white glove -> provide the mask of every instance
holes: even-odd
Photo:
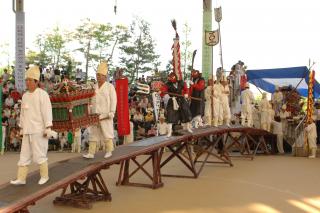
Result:
[[[194,83],[191,79],[189,82],[190,85],[193,85]]]
[[[113,119],[114,117],[114,112],[110,112],[109,111],[108,116],[109,119]]]
[[[21,128],[19,132],[19,136],[23,136],[23,129]]]
[[[48,128],[44,130],[44,137],[48,138],[48,139],[52,137],[55,138],[57,138],[58,135],[57,132],[56,132],[52,130],[50,129],[52,128]]]
[[[184,96],[187,100],[188,96],[189,98],[188,94],[184,94]]]

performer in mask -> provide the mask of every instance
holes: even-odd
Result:
[[[190,83],[190,90],[189,95],[190,93],[191,97],[199,98],[202,100],[199,100],[191,99],[190,109],[192,114],[192,117],[195,123],[195,128],[197,128],[202,125],[202,116],[204,115],[205,103],[204,99],[205,93],[204,95],[205,87],[205,81],[203,77],[202,79],[201,73],[197,70],[192,70],[191,73],[192,80]]]
[[[177,80],[177,75],[172,71],[168,76],[168,80],[166,84],[163,85],[160,91],[160,96],[167,100],[166,109],[166,121],[168,124],[168,132],[167,136],[170,137],[172,134],[172,125],[181,122],[186,128],[190,132],[192,132],[191,125],[190,121],[192,120],[192,115],[186,98],[188,98],[188,90],[186,84],[181,80]]]

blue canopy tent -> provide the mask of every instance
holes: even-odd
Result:
[[[301,96],[308,97],[308,92],[309,70],[305,65],[301,67],[280,68],[274,69],[248,70],[246,72],[248,80],[251,83],[267,92],[272,93],[275,91],[275,85],[282,86],[289,86],[291,85],[294,89],[298,84],[297,90]],[[316,81],[314,85],[314,98],[320,98],[320,84]]]

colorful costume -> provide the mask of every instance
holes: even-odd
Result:
[[[172,124],[178,124],[179,122],[184,123],[188,123],[187,126],[188,131],[191,131],[191,126],[190,122],[192,119],[192,115],[187,101],[185,97],[188,97],[188,90],[185,83],[181,80],[177,81],[177,77],[174,73],[170,73],[168,77],[168,81],[161,89],[161,95],[162,97],[166,97],[168,100],[166,106],[166,120],[168,124],[168,137],[170,137],[172,133]]]
[[[192,80],[189,94],[193,97],[200,99],[202,100],[199,100],[191,99],[190,109],[192,114],[192,117],[195,123],[195,128],[199,128],[197,127],[202,124],[202,118],[200,118],[204,115],[205,105],[205,81],[203,77],[202,79],[200,72],[197,70],[192,70],[191,74]]]

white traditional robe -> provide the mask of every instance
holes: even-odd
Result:
[[[117,98],[115,89],[113,85],[107,82],[106,82],[99,88],[98,85],[95,85],[95,95],[92,101],[92,111],[99,114],[100,122],[98,127],[96,126],[90,126],[88,130],[89,130],[89,141],[93,141],[97,142],[102,140],[103,141],[114,138],[114,133],[113,118],[106,119],[103,118],[108,118],[111,112],[115,115],[117,102]]]
[[[307,133],[307,135],[309,146],[310,149],[317,148],[317,143],[316,145],[317,139],[317,131],[315,123],[314,122],[310,124],[305,128],[305,129]]]
[[[248,127],[252,127],[253,125],[253,112],[252,108],[253,108],[254,97],[252,91],[249,91],[251,90],[247,88],[246,90],[242,91],[241,96],[242,105],[241,106],[241,124],[244,125],[245,125],[246,122],[245,122],[247,119],[247,125]]]
[[[222,125],[223,123],[225,124],[229,124],[231,118],[231,114],[229,104],[229,94],[226,94],[226,92],[229,92],[229,87],[228,85],[224,86],[222,84],[218,84],[218,87],[220,91],[219,99],[220,101],[219,120],[219,124]]]
[[[35,163],[41,164],[47,161],[48,139],[43,136],[45,129],[52,126],[52,108],[49,96],[43,89],[37,88],[33,93],[27,92],[22,97],[20,120],[20,124],[19,124],[22,129],[23,136],[20,157],[18,164],[18,166],[26,166],[30,164],[32,159]]]

